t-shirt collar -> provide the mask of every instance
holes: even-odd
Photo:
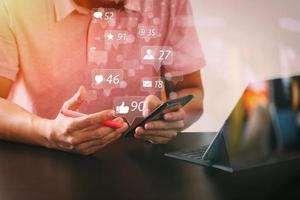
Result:
[[[84,7],[82,7],[78,5],[72,0],[54,0],[55,9],[56,15],[56,20],[59,21],[63,20],[66,17],[75,10],[81,14],[89,14],[90,12],[90,10]],[[126,0],[124,7],[129,10],[137,11],[141,11],[141,4],[140,0]]]

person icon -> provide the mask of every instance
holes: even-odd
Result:
[[[155,59],[152,53],[152,50],[151,49],[147,49],[146,53],[144,57],[144,60],[154,60]]]

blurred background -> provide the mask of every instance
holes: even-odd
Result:
[[[218,131],[232,110],[250,80],[258,80],[268,78],[283,77],[293,75],[300,75],[300,0],[227,0],[191,0],[194,12],[194,19],[206,58],[207,65],[202,71],[202,75],[205,89],[204,112],[202,118],[186,131],[195,132],[205,132]]]

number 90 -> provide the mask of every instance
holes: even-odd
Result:
[[[131,109],[132,107],[131,111],[135,111],[138,110],[139,112],[143,112],[144,106],[144,101],[139,102],[135,101],[134,101],[132,102],[131,103]]]

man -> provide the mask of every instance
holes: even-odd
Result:
[[[119,138],[129,128],[122,117],[116,117],[113,101],[115,97],[147,96],[143,114],[146,115],[162,103],[163,95],[156,90],[142,90],[140,86],[141,77],[168,77],[166,88],[167,93],[177,97],[193,94],[195,98],[186,106],[178,111],[166,114],[163,120],[152,122],[136,129],[135,137],[157,144],[167,143],[181,130],[189,126],[201,116],[203,92],[200,74],[200,68],[204,65],[204,61],[193,22],[190,4],[188,0],[128,0],[124,1],[100,0],[0,0],[0,139],[37,145],[69,152],[74,152],[86,155],[92,154]],[[95,113],[78,118],[72,118],[64,116],[60,113],[61,108],[90,113]],[[97,125],[98,121],[113,120],[123,123],[123,128],[114,129]],[[158,51],[157,61],[142,60],[141,52],[144,48],[146,53]],[[98,73],[106,73],[107,77],[104,77]],[[120,74],[124,75],[120,81]],[[172,52],[173,58],[169,57]]]

